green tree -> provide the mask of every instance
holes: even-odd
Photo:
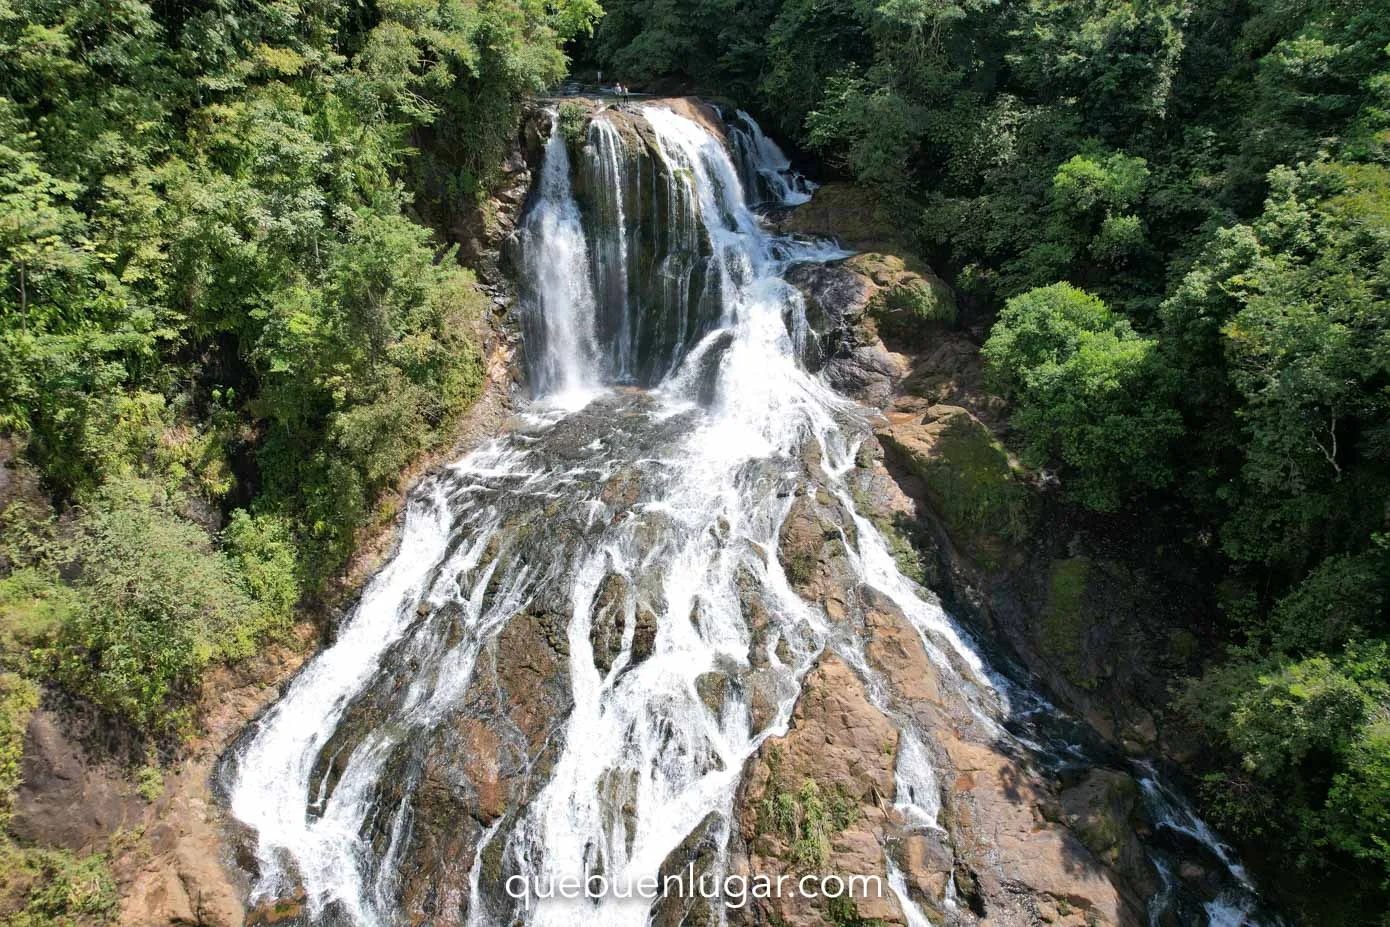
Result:
[[[38,333],[72,323],[83,278],[92,263],[84,235],[85,218],[71,205],[81,190],[77,184],[57,178],[43,170],[33,150],[35,135],[23,132],[9,102],[0,98],[0,277],[4,282],[3,308],[7,328],[17,315],[20,330],[27,334],[32,326]]]
[[[1156,341],[1135,335],[1125,320],[1115,318],[1100,299],[1063,283],[1019,295],[1008,302],[982,352],[994,382],[1017,400],[1012,422],[1023,437],[1025,458],[1035,466],[1065,465],[1075,497],[1092,508],[1109,511],[1122,505],[1137,486],[1160,489],[1174,478],[1169,448],[1182,433],[1181,419],[1169,400],[1169,373],[1161,363]]]
[[[1378,519],[1369,500],[1390,498],[1390,485],[1381,477],[1389,418],[1384,393],[1374,386],[1385,377],[1387,330],[1384,307],[1390,279],[1384,270],[1390,246],[1390,175],[1382,166],[1323,163],[1272,172],[1272,193],[1263,214],[1251,225],[1221,233],[1162,309],[1167,338],[1187,361],[1202,409],[1235,422],[1224,444],[1238,444],[1239,480],[1222,491],[1234,509],[1222,539],[1234,557],[1288,563],[1344,545],[1376,528]]]

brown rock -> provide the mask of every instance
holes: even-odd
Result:
[[[728,690],[729,680],[725,673],[716,671],[702,674],[696,679],[695,684],[696,691],[702,702],[716,718],[721,715]]]
[[[167,925],[196,925],[198,916],[174,866],[166,861],[161,861],[140,872],[126,890],[123,898],[119,922],[126,927],[163,927]]]
[[[408,922],[446,927],[463,924],[471,900],[470,871],[484,828],[526,801],[542,786],[557,745],[553,732],[564,723],[570,708],[567,644],[563,619],[554,614],[525,612],[514,616],[479,658],[460,713],[454,723],[435,732],[425,750],[426,757],[419,787],[409,798],[416,823],[402,852],[401,907]]]
[[[503,780],[503,772],[500,757],[502,742],[497,733],[479,719],[469,717],[462,726],[464,751],[462,769],[476,791],[477,801],[476,814],[480,823],[488,826],[506,811],[508,791]]]
[[[1098,768],[1090,771],[1080,783],[1062,792],[1059,797],[1060,818],[1093,854],[1122,875],[1139,895],[1151,895],[1159,889],[1159,879],[1138,837],[1135,816],[1140,803],[1140,789],[1132,777],[1120,771]]]
[[[1016,762],[987,746],[956,739],[948,734],[940,738],[958,777],[951,793],[957,849],[977,879],[977,887],[987,910],[1011,910],[1021,898],[1035,901],[1043,896],[1065,902],[1065,907],[1079,909],[1088,924],[1139,925],[1141,905],[1123,894],[1112,873],[1065,827],[1044,820],[1038,810],[1052,802],[1044,787]]]
[[[827,183],[818,188],[810,201],[791,212],[782,223],[783,230],[789,233],[834,238],[846,247],[858,251],[874,251],[886,246],[891,251],[894,246],[885,242],[885,231],[898,226],[885,214],[873,193],[865,188],[850,183]]]
[[[843,618],[845,601],[842,590],[853,581],[853,572],[848,565],[842,526],[853,543],[852,522],[835,501],[830,506],[822,505],[813,495],[805,494],[797,497],[783,523],[779,537],[778,554],[789,583],[803,598],[826,607],[828,613],[834,610]]]
[[[881,670],[899,695],[910,703],[924,702],[941,705],[943,701],[938,670],[928,657],[919,635],[899,608],[883,594],[865,586],[862,595],[865,604],[864,619],[868,636],[866,654],[875,666]]]
[[[886,876],[886,858],[879,838],[890,821],[885,810],[891,803],[898,731],[868,700],[863,684],[847,665],[831,654],[807,675],[786,736],[766,742],[750,763],[736,805],[740,836],[748,851],[746,871],[769,876],[806,872]],[[781,897],[757,900],[741,911],[730,911],[731,923],[783,923],[792,927],[808,927],[826,922],[826,899],[803,897],[793,891]],[[890,924],[904,924],[902,911],[885,882],[882,896],[853,899],[858,917]],[[807,828],[823,835],[820,839],[803,837]],[[787,832],[789,818],[796,833]]]
[[[121,829],[135,827],[143,821],[146,806],[117,768],[107,768],[92,758],[55,713],[42,707],[33,713],[26,731],[24,754],[21,761],[21,782],[16,795],[10,830],[21,839],[76,850],[88,848]]]
[[[622,642],[628,611],[628,594],[630,585],[624,576],[614,573],[605,577],[595,595],[591,611],[589,637],[595,665],[601,675],[606,675],[621,652]]]
[[[629,668],[636,666],[651,656],[654,651],[658,627],[658,617],[649,607],[639,603],[635,610],[635,628],[630,653]]]

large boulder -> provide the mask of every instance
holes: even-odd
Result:
[[[957,310],[954,292],[921,261],[913,256],[887,253],[867,252],[852,257],[846,263],[847,268],[870,280],[870,298],[867,308],[884,336],[909,345],[926,344],[930,335],[955,322]]]
[[[815,337],[808,341],[804,359],[812,370],[823,369],[832,386],[856,399],[880,407],[886,405],[913,367],[907,357],[885,346],[884,337],[896,348],[907,350],[931,349],[946,337],[957,313],[953,292],[918,259],[872,251],[830,264],[807,264],[792,268],[786,278],[803,294],[808,323]]]
[[[57,713],[42,707],[30,716],[20,768],[21,780],[8,829],[23,840],[75,850],[90,849],[119,830],[134,828],[143,824],[146,804],[117,769],[92,757],[81,741],[80,733],[71,730]]]
[[[943,825],[950,835],[947,846],[899,838],[898,862],[907,883],[928,906],[940,908],[942,872],[952,872],[965,902],[997,924],[1135,925],[1139,922],[1142,900],[1154,891],[1154,873],[1139,842],[1138,787],[1130,776],[1111,770],[1095,770],[1085,781],[1058,795],[1051,781],[994,743],[988,731],[977,729],[959,686],[941,684],[942,669],[928,656],[920,636],[899,608],[881,594],[866,594],[866,657],[882,679],[894,709],[915,719],[941,789]],[[890,820],[884,835],[896,836]]]
[[[898,226],[881,206],[876,196],[866,188],[852,183],[828,183],[819,187],[809,202],[782,216],[779,226],[785,233],[833,238],[846,248],[859,251],[897,250],[889,231]]]
[[[928,501],[956,543],[964,546],[986,569],[1000,566],[1007,557],[1018,552],[1016,545],[1029,535],[1036,514],[1035,492],[1023,481],[1023,473],[997,439],[979,419],[964,408],[934,404],[923,410],[919,408],[890,413],[875,433],[882,445],[922,481]]]
[[[1139,838],[1149,826],[1143,817],[1141,789],[1132,776],[1118,770],[1097,768],[1090,771],[1083,780],[1060,793],[1058,805],[1060,819],[1094,855],[1123,876],[1138,894],[1149,897],[1161,888],[1156,872]]]
[[[911,370],[910,360],[889,350],[882,343],[869,309],[880,290],[871,279],[845,262],[800,265],[789,270],[787,278],[803,295],[809,325],[814,335],[807,343],[804,360],[811,370],[823,370],[830,384],[848,396],[879,407],[887,404],[898,384]]]
[[[987,912],[999,911],[1001,922],[1048,923],[1079,927],[1110,925],[1125,927],[1142,923],[1143,905],[1137,895],[1124,889],[1112,870],[1097,859],[1068,827],[1049,822],[1041,811],[1055,801],[1045,785],[1016,761],[990,746],[947,736],[941,740],[955,775],[950,797],[954,839],[962,870],[971,874],[968,891]]]
[[[471,898],[470,871],[483,832],[505,815],[514,814],[544,785],[561,743],[557,733],[569,715],[572,699],[568,683],[568,654],[564,618],[554,614],[525,612],[514,616],[480,655],[458,716],[431,734],[418,787],[410,797],[414,826],[402,851],[401,886],[403,914],[411,924],[463,925],[471,905],[485,904],[494,912],[504,911],[513,902],[502,893],[501,860],[491,861],[500,871],[480,886],[487,899]]]
[[[907,924],[899,903],[887,886],[887,857],[880,837],[891,824],[889,816],[894,788],[893,772],[898,740],[898,730],[868,699],[863,683],[841,659],[828,655],[807,676],[786,736],[768,740],[750,761],[736,803],[739,837],[747,855],[733,861],[734,872],[770,877],[821,874],[880,876],[882,892],[834,901],[789,891],[729,912],[731,924],[778,923],[798,927],[837,923]]]
[[[778,554],[788,581],[801,597],[820,606],[832,621],[843,621],[849,613],[849,590],[853,587],[855,574],[846,545],[846,530],[850,544],[854,542],[852,521],[837,500],[828,494],[807,493],[796,497],[783,523],[779,537]]]

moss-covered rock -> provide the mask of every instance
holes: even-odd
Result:
[[[922,479],[928,499],[953,538],[967,547],[970,553],[986,567],[997,565],[1008,546],[1024,540],[1030,533],[1035,515],[1034,491],[1022,480],[1022,473],[989,429],[966,410],[951,406],[931,406],[922,421],[909,420],[892,423],[878,431],[880,442],[903,459],[914,473]]]
[[[949,326],[956,321],[957,308],[953,291],[920,260],[911,256],[873,252],[857,255],[847,261],[847,266],[872,281],[874,289],[868,303],[868,311],[885,337],[910,342],[921,342],[933,326]]]
[[[1085,612],[1085,599],[1092,563],[1084,556],[1054,560],[1050,568],[1047,598],[1041,617],[1041,641],[1044,652],[1057,663],[1069,681],[1083,688],[1093,688],[1100,678],[1087,664],[1085,638],[1088,623]]]
[[[792,211],[782,223],[782,228],[789,233],[835,238],[845,246],[860,251],[897,250],[897,245],[889,239],[887,231],[897,227],[870,190],[852,183],[829,183],[818,188],[811,201]]]
[[[630,584],[624,575],[614,573],[605,577],[596,593],[591,610],[591,627],[589,636],[595,665],[601,675],[608,673],[621,652],[623,636],[628,615],[632,610],[628,605]]]
[[[1142,894],[1150,894],[1158,889],[1158,877],[1137,835],[1144,825],[1140,817],[1141,791],[1134,778],[1122,772],[1108,769],[1094,769],[1079,783],[1061,793],[1059,800],[1062,821],[1093,854],[1124,877],[1132,887]]]

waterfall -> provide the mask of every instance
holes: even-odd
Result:
[[[791,161],[774,141],[765,135],[758,123],[746,111],[737,110],[729,132],[730,140],[737,159],[741,178],[751,205],[794,206],[810,201],[815,186],[792,167]]]
[[[714,847],[713,872],[728,870],[744,767],[769,738],[786,735],[804,678],[824,654],[834,653],[864,679],[870,701],[899,732],[892,796],[883,796],[906,834],[940,834],[943,780],[934,767],[930,731],[888,691],[860,634],[797,594],[777,552],[791,507],[809,493],[846,513],[838,531],[852,585],[900,610],[949,690],[958,727],[1027,756],[1048,753],[1017,719],[1052,708],[998,672],[933,596],[903,575],[874,523],[859,511],[848,479],[868,430],[867,414],[803,367],[804,306],[783,275],[791,264],[838,256],[824,245],[774,239],[750,208],[768,197],[744,184],[771,184],[776,202],[792,203],[805,189],[746,113],[731,131],[733,151],[709,125],[674,107],[652,104],[598,113],[580,140],[567,141],[554,120],[537,189],[521,227],[522,313],[531,400],[510,430],[422,484],[411,499],[399,549],[320,653],[228,756],[226,776],[229,812],[253,834],[256,903],[302,898],[308,923],[380,927],[402,923],[645,926],[653,903],[638,896],[572,901],[530,887],[599,875],[615,885],[651,879],[692,839]],[[930,923],[891,856],[884,873],[909,925]],[[1250,900],[1249,886],[1237,885],[1222,913]],[[527,891],[503,891],[513,878]]]
[[[638,350],[641,318],[634,318],[630,294],[632,271],[630,256],[634,232],[630,227],[628,152],[618,129],[609,118],[596,118],[589,125],[587,141],[591,155],[588,160],[595,201],[593,230],[595,245],[591,252],[591,273],[600,299],[601,343],[607,347],[609,372],[616,382],[631,382],[635,377],[634,356]]]
[[[530,372],[538,390],[558,401],[572,404],[585,398],[598,381],[594,328],[597,305],[590,276],[588,244],[572,186],[569,159],[559,120],[555,119],[546,149],[535,207],[529,211],[522,232],[524,263],[524,297],[529,308],[523,315],[528,343],[541,348],[533,355],[541,359]]]

